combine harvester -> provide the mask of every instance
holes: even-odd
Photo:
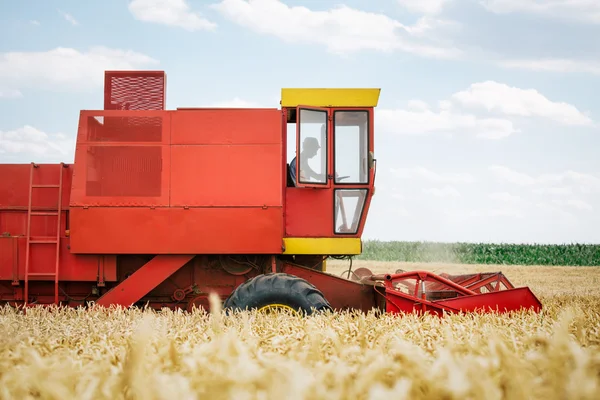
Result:
[[[153,308],[209,308],[208,295],[215,291],[230,309],[285,307],[303,311],[357,309],[367,312],[374,309],[384,312],[445,312],[541,309],[541,303],[527,287],[514,288],[501,273],[452,276],[439,276],[423,271],[375,275],[363,267],[347,278],[326,273],[326,259],[350,257],[361,253],[361,237],[374,191],[376,164],[374,157],[374,111],[379,99],[380,89],[282,89],[281,108],[247,109],[184,108],[165,110],[165,74],[161,71],[109,71],[105,73],[104,110],[80,111],[74,164],[0,164],[0,303],[16,306],[45,305],[85,306],[92,301],[101,306],[148,305]],[[296,124],[295,149],[301,161],[287,163],[288,124]]]

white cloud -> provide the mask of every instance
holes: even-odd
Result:
[[[0,98],[18,98],[23,97],[22,93],[18,90],[14,89],[1,89],[0,87]]]
[[[439,101],[439,110],[434,110],[426,102],[416,99],[409,101],[405,109],[379,109],[376,115],[377,123],[381,130],[394,134],[424,134],[428,133],[461,134],[471,134],[483,139],[496,140],[503,139],[521,131],[511,119],[478,115],[464,110],[463,108],[470,108],[476,111],[497,112],[509,117],[544,118],[567,125],[589,126],[594,124],[592,120],[573,105],[563,102],[552,101],[533,89],[522,89],[491,81],[472,83],[467,89],[454,93],[449,100]]]
[[[556,174],[543,174],[538,177],[539,184],[570,184],[578,188],[584,193],[588,193],[600,191],[600,178],[590,174],[577,172],[575,171],[570,170]]]
[[[471,84],[468,89],[454,94],[452,98],[467,107],[483,108],[489,111],[497,111],[507,115],[527,117],[537,117],[546,118],[567,125],[592,125],[592,120],[572,105],[564,102],[553,102],[534,89],[522,89],[491,81]]]
[[[600,74],[600,62],[596,61],[573,60],[567,59],[516,59],[512,60],[499,61],[499,65],[505,68],[516,69],[522,69],[534,71],[561,72],[568,73],[583,73]]]
[[[62,161],[71,162],[73,157],[74,147],[74,141],[61,133],[49,134],[29,125],[9,131],[0,131],[0,160],[12,160],[20,162],[29,162],[33,161],[44,162],[57,162]]]
[[[542,188],[532,189],[532,193],[543,195],[569,195],[573,193],[573,190],[569,187],[546,187]]]
[[[478,209],[466,211],[463,215],[474,218],[489,217],[507,217],[524,218],[527,214],[522,210],[510,207],[495,207],[497,208],[482,209]]]
[[[579,199],[571,198],[573,199],[565,200],[560,200],[556,199],[551,202],[559,206],[567,206],[581,210],[589,211],[593,210],[593,208],[590,204],[583,200]]]
[[[494,165],[489,167],[489,169],[495,176],[504,181],[514,184],[518,185],[523,186],[531,185],[535,183],[535,179],[530,176],[526,174],[515,171],[507,167],[498,165]]]
[[[417,166],[418,167],[404,168],[391,168],[390,170],[395,177],[402,179],[410,179],[425,180],[430,182],[434,182],[452,184],[467,184],[474,183],[475,179],[471,174],[463,173],[438,173],[427,169],[423,167]]]
[[[135,18],[141,21],[179,27],[189,31],[208,30],[213,30],[217,27],[216,23],[210,21],[203,17],[200,13],[192,11],[186,0],[132,0],[129,4],[128,8]]]
[[[510,120],[497,118],[481,118],[475,115],[452,110],[447,103],[442,103],[439,111],[431,110],[426,103],[414,100],[409,103],[408,109],[384,109],[378,110],[375,117],[380,130],[396,134],[423,134],[436,132],[447,133],[470,133],[485,139],[502,139],[519,132]]]
[[[226,18],[241,26],[262,34],[272,35],[291,43],[314,43],[326,46],[332,53],[345,54],[363,50],[372,50],[389,52],[397,50],[435,58],[455,58],[461,53],[458,49],[445,45],[433,44],[444,38],[441,34],[434,43],[428,44],[425,38],[431,37],[436,30],[455,25],[442,21],[423,19],[412,26],[405,25],[385,15],[357,10],[343,5],[324,11],[315,11],[303,6],[289,6],[278,0],[255,0],[250,2],[243,0],[224,0],[212,6]]]
[[[400,207],[394,207],[389,209],[388,208],[386,213],[394,215],[402,218],[409,217],[412,215],[405,207],[398,206]]]
[[[451,186],[447,185],[441,188],[429,188],[423,189],[424,193],[432,195],[436,197],[460,197],[460,192],[455,188]]]
[[[522,201],[521,197],[505,192],[494,192],[496,193],[492,193],[488,196],[493,200],[494,200],[506,203],[521,203]]]
[[[412,12],[420,13],[425,14],[437,14],[441,12],[445,5],[453,0],[397,0],[398,3],[403,7]]]
[[[84,91],[102,86],[104,81],[104,70],[118,70],[141,69],[158,64],[158,61],[146,55],[129,50],[115,49],[104,47],[93,47],[86,51],[81,51],[71,48],[59,47],[51,50],[36,52],[12,52],[0,53],[0,85],[8,90],[18,90],[25,87],[51,89],[66,91]]]
[[[575,19],[581,21],[593,23],[600,23],[600,3],[596,0],[480,0],[480,3],[489,11],[500,14],[519,13],[524,13],[551,17]]]
[[[70,14],[59,10],[60,13],[66,21],[70,22],[72,25],[77,26],[79,25],[79,22]]]
[[[551,217],[553,220],[558,218],[564,220],[571,221],[575,221],[575,216],[571,213],[557,206],[544,202],[540,202],[535,205],[535,210],[545,216]]]
[[[494,165],[489,167],[489,170],[499,179],[506,182],[521,186],[533,186],[542,187],[542,189],[536,188],[537,193],[570,194],[572,188],[577,188],[583,193],[600,192],[600,178],[590,174],[577,172],[570,170],[560,173],[551,173],[541,174],[537,178],[524,173],[516,171],[505,166]],[[552,185],[559,184],[564,186],[558,188],[554,187],[544,188],[548,184]]]

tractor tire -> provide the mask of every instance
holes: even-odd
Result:
[[[223,304],[223,308],[228,311],[240,311],[257,309],[260,310],[269,306],[276,306],[281,305],[285,308],[290,308],[297,312],[298,311],[306,315],[312,315],[314,311],[321,311],[332,310],[332,308],[322,293],[313,285],[304,279],[291,275],[283,273],[270,273],[257,276],[245,282],[236,288]]]

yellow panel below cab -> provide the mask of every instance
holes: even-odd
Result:
[[[300,255],[356,255],[361,254],[362,250],[361,238],[283,238],[285,249],[283,254]]]

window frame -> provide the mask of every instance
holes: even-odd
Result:
[[[357,236],[364,229],[365,211],[366,207],[369,202],[370,189],[366,187],[341,187],[333,189],[333,234],[337,236]],[[356,192],[358,193],[357,197],[362,197],[362,206],[356,209],[353,216],[353,221],[356,217],[356,228],[354,231],[342,232],[337,232],[337,217],[338,207],[336,202],[339,192]],[[343,194],[340,198],[340,207],[343,200]]]
[[[330,153],[331,149],[330,141],[331,135],[331,112],[330,108],[310,106],[297,106],[296,109],[296,165],[295,169],[296,177],[296,187],[303,188],[328,189],[332,187],[332,183],[330,169],[330,161],[331,157]],[[322,152],[325,151],[325,163],[323,167],[325,168],[325,182],[302,182],[300,178],[300,154],[302,149],[301,144],[301,129],[302,125],[301,118],[301,111],[303,110],[321,112],[325,114],[325,137],[320,144]]]
[[[352,187],[356,187],[367,188],[371,183],[371,168],[372,148],[372,128],[373,124],[372,117],[372,109],[365,107],[358,107],[354,108],[334,108],[331,113],[331,132],[332,142],[331,147],[332,161],[331,165],[333,178],[332,179],[335,186]],[[339,182],[335,181],[335,176],[337,172],[336,167],[336,159],[337,155],[336,146],[336,141],[337,137],[336,130],[336,114],[342,112],[362,112],[366,113],[366,155],[366,170],[365,172],[367,177],[366,182],[353,182],[341,181]]]

